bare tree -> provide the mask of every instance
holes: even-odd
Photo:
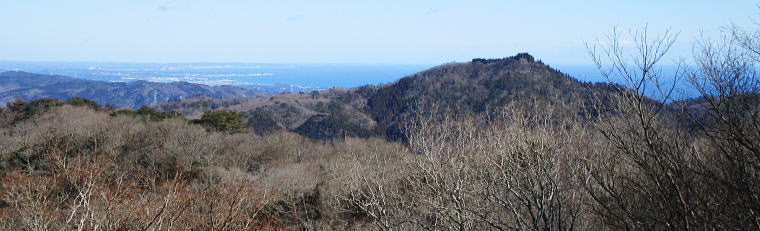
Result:
[[[519,107],[515,105],[506,108],[502,116],[486,124],[482,117],[441,112],[419,118],[410,129],[409,146],[417,154],[400,156],[398,165],[388,165],[387,157],[377,157],[355,160],[355,172],[347,182],[355,182],[341,205],[347,210],[360,210],[381,230],[411,229],[438,230],[564,230],[583,229],[582,214],[583,206],[580,202],[584,196],[579,177],[582,167],[574,156],[579,155],[586,132],[571,119],[558,121],[553,118],[552,105],[535,102],[533,107]]]
[[[596,126],[606,141],[587,158],[588,179],[586,189],[595,202],[592,211],[609,226],[619,229],[666,229],[689,230],[714,229],[759,229],[755,208],[757,204],[757,156],[751,151],[757,147],[757,112],[757,81],[754,75],[753,61],[735,45],[733,39],[722,41],[719,46],[708,41],[696,45],[695,67],[680,68],[669,76],[664,76],[658,63],[665,57],[675,40],[671,33],[651,37],[645,29],[629,33],[634,49],[627,49],[622,43],[623,39],[616,30],[604,47],[589,46],[590,53],[602,73],[611,80],[621,80],[630,90],[622,88],[617,101],[613,103],[614,113],[602,115]],[[673,95],[677,79],[667,88],[662,79],[685,77],[701,95],[699,99],[679,101]],[[646,95],[660,94],[652,99]]]

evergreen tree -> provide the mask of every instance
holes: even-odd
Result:
[[[203,116],[199,119],[194,121],[195,123],[203,125],[209,128],[220,132],[233,133],[238,133],[243,132],[244,126],[243,119],[237,112],[229,110],[216,110],[212,111],[206,111]]]

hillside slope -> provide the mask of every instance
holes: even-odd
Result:
[[[117,107],[138,107],[166,102],[173,99],[186,98],[199,95],[203,95],[215,98],[246,97],[262,96],[267,94],[263,92],[227,86],[211,86],[182,82],[159,83],[143,81],[127,82],[109,82],[79,79],[64,76],[36,74],[17,71],[0,72],[0,103],[4,104],[18,98],[26,100],[32,100],[40,98],[50,98],[67,99],[73,97],[89,98],[101,104],[110,104]]]
[[[598,106],[608,105],[610,98],[621,87],[603,83],[588,83],[579,81],[536,60],[528,53],[521,53],[515,56],[499,59],[474,59],[470,62],[446,64],[403,78],[396,82],[376,88],[368,97],[366,111],[378,124],[375,131],[392,137],[398,135],[401,120],[412,112],[416,111],[418,106],[428,106],[432,104],[460,113],[490,113],[495,114],[504,106],[513,102],[528,104],[538,101],[551,105],[564,113],[576,114],[582,117],[586,117],[596,113]]]
[[[476,114],[496,112],[506,105],[514,102],[528,104],[538,101],[551,105],[564,113],[587,117],[596,113],[600,105],[607,105],[609,100],[620,87],[604,83],[587,83],[581,82],[546,65],[526,53],[522,53],[515,56],[499,59],[474,59],[470,62],[445,64],[401,79],[395,82],[379,86],[366,86],[350,89],[333,89],[325,91],[299,94],[286,93],[260,99],[229,100],[197,99],[175,101],[159,106],[160,109],[180,111],[184,114],[198,114],[200,109],[194,111],[188,108],[197,107],[201,101],[204,109],[215,108],[227,108],[241,112],[245,115],[253,110],[267,110],[281,127],[314,138],[332,138],[344,136],[383,136],[393,139],[402,139],[402,127],[416,111],[425,111],[417,107],[435,105],[459,113],[471,113]],[[253,125],[257,121],[248,121]]]

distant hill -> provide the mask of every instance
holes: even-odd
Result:
[[[596,83],[582,82],[547,65],[527,53],[521,53],[511,57],[494,59],[484,59],[476,58],[469,62],[445,64],[401,79],[394,83],[374,88],[367,93],[356,92],[367,96],[366,112],[377,122],[376,132],[392,137],[398,136],[404,119],[417,110],[420,103],[424,106],[432,104],[460,113],[490,113],[494,116],[504,106],[510,103],[532,104],[536,101],[549,104],[562,113],[573,114],[583,117],[593,116],[599,110],[606,110],[613,93],[626,88],[621,86],[604,83]]]
[[[177,99],[203,95],[213,98],[250,97],[264,96],[268,94],[262,91],[245,89],[228,86],[210,86],[185,82],[178,82],[162,83],[142,81],[126,82],[109,82],[79,79],[64,76],[36,74],[18,71],[9,71],[0,73],[0,103],[4,104],[16,99],[32,100],[42,98],[50,98],[67,99],[73,97],[79,97],[91,99],[103,105],[110,104],[116,107],[137,107],[158,104]]]
[[[620,86],[603,83],[588,83],[579,81],[544,64],[525,52],[515,56],[497,59],[474,59],[469,62],[445,64],[401,79],[395,82],[379,86],[366,86],[350,89],[340,89],[298,94],[284,93],[267,98],[238,100],[234,99],[216,100],[207,98],[173,101],[158,107],[164,110],[173,110],[189,115],[198,115],[200,111],[212,108],[227,108],[241,112],[245,115],[261,115],[262,110],[272,117],[265,120],[275,120],[281,129],[287,129],[314,138],[331,138],[343,136],[383,136],[393,139],[402,139],[402,126],[415,111],[426,111],[418,108],[419,104],[428,105],[435,104],[442,108],[448,108],[457,113],[492,113],[513,102],[528,104],[540,101],[551,105],[563,113],[589,117],[604,109],[615,92],[625,89]],[[255,127],[257,117],[248,119]]]

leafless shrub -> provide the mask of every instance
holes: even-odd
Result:
[[[403,229],[456,230],[487,229],[574,230],[582,227],[582,193],[579,175],[582,166],[574,157],[580,153],[586,132],[571,120],[560,122],[546,119],[552,115],[550,105],[537,105],[533,108],[520,108],[516,105],[505,109],[503,117],[486,124],[482,118],[471,116],[422,117],[415,125],[409,139],[411,149],[418,154],[396,155],[370,150],[348,154],[348,172],[338,176],[337,182],[345,182],[341,187],[345,190],[334,204],[338,210],[357,219],[363,218],[372,223],[376,229],[385,230]]]

